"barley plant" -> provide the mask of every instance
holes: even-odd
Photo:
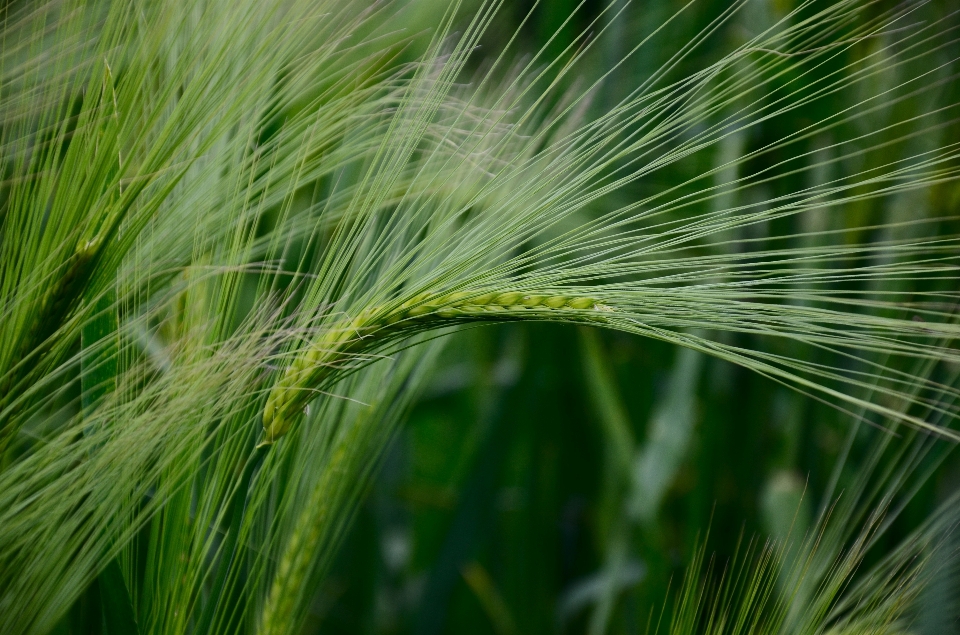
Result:
[[[282,0],[9,0],[3,3],[0,109],[0,633],[114,633],[498,632],[830,633],[834,635],[956,632],[958,499],[949,485],[949,450],[960,437],[956,304],[960,247],[960,19],[950,1],[804,0],[585,2]],[[563,587],[509,590],[458,537],[495,533],[484,514],[501,471],[520,417],[563,427],[566,391],[529,388],[524,412],[497,387],[534,371],[517,366],[525,351],[543,355],[542,372],[576,373],[586,416],[578,424],[603,460],[567,454],[559,472],[596,472],[594,575]],[[457,454],[472,437],[476,464],[447,508],[457,510],[433,572],[417,581],[395,571],[364,578],[376,600],[359,604],[332,583],[362,577],[350,556],[380,549],[356,531],[384,490],[398,447],[420,423],[434,393],[456,360],[497,357],[464,383],[487,395],[479,422],[432,438],[433,454]],[[758,502],[767,520],[732,535],[723,509],[689,518],[678,543],[676,505],[713,506],[711,464],[761,473],[766,455],[708,453],[712,429],[754,449],[758,397],[709,402],[731,373],[779,399],[782,437],[823,465],[806,477],[785,460]],[[624,385],[621,362],[633,349],[657,358]],[[796,440],[825,427],[837,440],[827,445]],[[650,422],[635,430],[638,401]],[[357,613],[336,621],[338,604]],[[726,537],[719,557],[713,530]]]

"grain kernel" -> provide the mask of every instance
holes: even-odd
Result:
[[[566,305],[568,298],[564,296],[550,296],[543,301],[543,305],[544,305],[550,308],[558,309]]]
[[[495,304],[503,306],[508,306],[516,304],[522,300],[524,294],[516,292],[509,292],[498,295],[495,300]]]
[[[577,298],[572,298],[567,302],[567,306],[574,309],[585,309],[592,308],[596,303],[594,299],[586,297],[575,297]]]
[[[438,308],[434,305],[424,304],[410,309],[405,313],[409,317],[418,317],[432,313]]]

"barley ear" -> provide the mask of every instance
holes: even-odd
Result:
[[[339,368],[359,354],[382,347],[413,328],[421,330],[435,329],[471,321],[505,321],[523,319],[602,323],[614,309],[593,297],[538,294],[529,294],[517,291],[475,294],[460,291],[440,294],[419,294],[403,302],[394,310],[384,307],[369,307],[359,312],[356,318],[339,319],[326,329],[286,367],[269,393],[263,412],[262,423],[265,435],[262,445],[269,445],[286,435],[307,403],[312,400],[318,387],[335,378]]]

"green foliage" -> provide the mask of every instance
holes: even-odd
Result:
[[[598,634],[614,627],[618,597],[644,577],[671,569],[663,562],[670,490],[694,450],[703,373],[733,364],[795,390],[792,403],[823,403],[825,416],[844,419],[850,432],[809,533],[765,544],[750,540],[725,570],[697,549],[669,618],[649,628],[679,633],[904,632],[931,581],[953,576],[949,534],[958,520],[954,497],[895,545],[880,544],[901,508],[935,471],[958,434],[956,336],[958,117],[956,17],[934,2],[894,6],[851,0],[786,7],[761,1],[640,11],[621,1],[600,8],[544,3],[504,33],[497,29],[514,9],[497,0],[473,7],[321,0],[52,0],[5,5],[0,60],[0,244],[0,628],[3,632],[298,633],[307,627],[317,597],[393,439],[431,379],[445,335],[465,322],[544,322],[597,327],[658,347],[683,346],[643,437],[637,433],[602,338],[584,330],[581,350],[556,351],[549,365],[579,370],[604,457],[599,573],[566,592],[561,621],[592,605],[588,628]],[[553,617],[525,617],[479,559],[502,469],[507,469],[514,395],[492,376],[478,383],[477,469],[453,471],[465,483],[411,628],[424,634],[442,631],[455,584],[462,579],[499,633],[550,630]],[[538,487],[546,487],[579,458],[546,453]],[[543,38],[543,47],[522,57],[529,28]],[[564,417],[534,409],[545,427]],[[864,445],[867,424],[887,430]]]

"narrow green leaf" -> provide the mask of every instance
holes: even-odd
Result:
[[[649,424],[648,437],[641,452],[636,456],[634,464],[632,500],[628,504],[630,513],[644,522],[651,522],[655,517],[666,492],[676,476],[691,441],[696,420],[696,391],[703,359],[703,354],[689,349],[680,349],[666,393],[657,407]]]
[[[636,447],[628,417],[616,386],[615,381],[597,332],[587,328],[581,328],[581,340],[584,357],[584,370],[591,397],[595,405],[604,436],[609,444],[616,464],[624,475],[628,474]]]

